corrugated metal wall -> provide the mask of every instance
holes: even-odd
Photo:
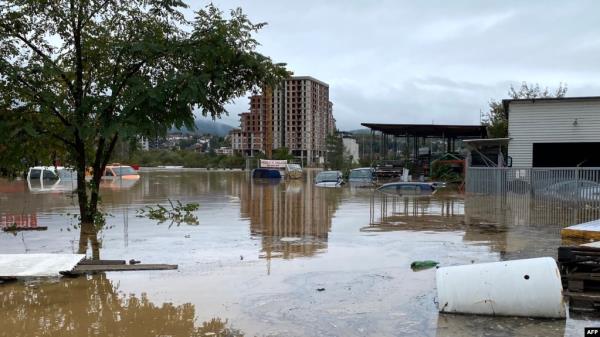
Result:
[[[509,144],[508,155],[512,157],[513,167],[532,167],[533,143],[591,142],[600,142],[600,100],[597,101],[559,101],[545,102],[539,101],[533,102],[511,102],[509,110],[509,137],[512,138]],[[578,123],[573,125],[576,118]]]

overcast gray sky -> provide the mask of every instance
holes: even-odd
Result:
[[[241,6],[253,22],[269,22],[257,36],[261,46],[259,50],[277,62],[285,62],[296,75],[310,75],[330,85],[330,99],[334,104],[334,114],[339,130],[358,129],[361,122],[479,124],[479,110],[486,110],[489,98],[504,98],[510,85],[525,81],[555,88],[561,81],[568,84],[568,96],[600,95],[600,1],[353,1],[215,0],[214,4],[225,10]],[[241,98],[228,107],[231,116],[223,117],[223,122],[234,126],[239,124],[237,114],[248,109],[248,98]],[[199,9],[207,1],[188,1],[192,9]]]

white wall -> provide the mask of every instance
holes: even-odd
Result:
[[[509,135],[511,139],[509,143],[508,155],[512,157],[513,167],[532,167],[533,143],[589,142],[600,142],[600,99],[596,100],[542,101],[511,102],[509,108]],[[577,126],[572,124],[577,118]]]
[[[354,163],[358,163],[360,159],[359,156],[359,148],[358,144],[355,139],[351,138],[343,138],[343,144],[345,152],[349,155],[353,157],[353,161]]]

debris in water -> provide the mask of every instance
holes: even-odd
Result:
[[[302,238],[288,237],[284,237],[280,239],[280,241],[285,242],[291,242],[300,241],[301,239]]]
[[[411,263],[411,269],[414,271],[418,271],[427,269],[435,267],[440,263],[432,260],[424,260],[422,261],[415,261]]]
[[[565,318],[566,314],[562,290],[561,275],[555,260],[550,257],[537,258],[464,265],[439,268],[436,273],[436,283],[438,302],[438,311],[443,312],[467,314],[549,318]]]

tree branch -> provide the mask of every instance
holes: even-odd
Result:
[[[82,28],[85,27],[86,24],[107,5],[112,1],[110,0],[106,0],[98,6],[92,10],[90,12],[81,22],[81,26]]]
[[[102,164],[103,169],[107,165],[111,155],[114,150],[116,143],[117,142],[119,133],[117,132],[116,132],[111,139],[109,146],[104,155],[104,160]]]
[[[58,72],[61,78],[68,87],[72,95],[74,95],[74,89],[72,83],[68,79],[66,75],[62,69],[47,55],[40,49],[36,46],[28,39],[24,36],[15,32],[11,29],[9,25],[0,22],[0,26],[11,35],[22,41],[24,43],[39,56],[43,58],[47,62]]]
[[[56,107],[49,102],[45,100],[42,96],[38,94],[36,88],[28,82],[23,78],[17,74],[14,74],[15,78],[21,83],[29,89],[29,95],[33,98],[38,100],[45,105],[50,108],[53,113],[64,125],[68,127],[73,126],[56,108]]]
[[[75,147],[76,145],[75,143],[55,133],[50,132],[46,130],[37,129],[39,130],[37,131],[43,134],[47,134],[54,138],[61,141],[67,145],[70,146]]]
[[[129,71],[126,73],[122,80],[116,88],[112,90],[111,97],[110,101],[108,105],[103,111],[108,114],[112,114],[117,98],[121,93],[127,83],[128,80],[136,74],[147,61],[145,60],[140,62],[139,62],[131,67]]]

